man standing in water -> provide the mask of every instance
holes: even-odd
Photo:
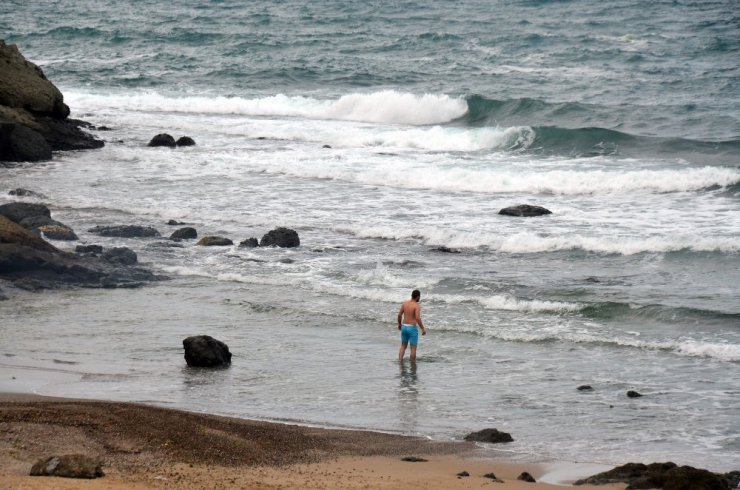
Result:
[[[406,301],[402,304],[397,316],[398,324],[398,328],[401,332],[401,345],[398,358],[402,361],[408,344],[411,344],[410,357],[410,361],[415,361],[418,341],[418,335],[417,324],[421,329],[422,335],[426,335],[426,331],[421,318],[420,295],[420,290],[414,290],[411,295],[411,299]]]

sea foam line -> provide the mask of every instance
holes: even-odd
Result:
[[[343,120],[377,123],[423,125],[440,124],[460,118],[467,112],[467,101],[442,94],[426,94],[420,95],[389,90],[369,93],[351,93],[334,100],[324,100],[301,96],[278,95],[256,98],[213,96],[196,96],[170,97],[154,92],[104,95],[65,90],[65,100],[69,105],[91,110],[115,110],[150,112],[169,112],[222,115],[239,115],[259,117],[300,117],[312,119]]]

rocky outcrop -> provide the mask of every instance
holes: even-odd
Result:
[[[153,137],[148,144],[149,147],[168,147],[173,148],[176,146],[176,142],[174,138],[170,135],[166,133],[160,133]]]
[[[202,246],[226,246],[233,245],[233,241],[227,238],[218,236],[205,236],[197,242],[197,245]]]
[[[259,244],[261,247],[274,246],[290,248],[293,247],[298,247],[300,244],[300,240],[297,232],[291,229],[283,227],[279,227],[272,230],[263,236]]]
[[[49,160],[52,156],[51,151],[89,149],[102,147],[104,143],[81,130],[85,123],[77,120],[69,119],[70,109],[64,102],[62,94],[47,78],[38,66],[26,60],[15,45],[9,45],[0,39],[0,161],[12,162]]]
[[[508,433],[500,431],[494,428],[488,428],[480,431],[468,434],[464,439],[467,441],[494,443],[503,443],[512,442],[513,440],[512,436]]]
[[[532,217],[545,215],[552,214],[551,211],[543,207],[523,204],[523,205],[512,206],[501,209],[498,214],[502,215],[522,217]]]
[[[136,267],[90,255],[82,256],[62,251],[45,241],[38,235],[0,214],[0,278],[11,281],[18,287],[31,290],[47,289],[68,286],[116,288],[123,287],[137,287],[148,281],[152,281],[158,279],[150,271]]]
[[[195,228],[189,227],[185,227],[177,230],[170,235],[170,239],[194,239],[198,237],[197,232]]]
[[[225,343],[206,335],[192,336],[183,340],[183,346],[185,350],[185,359],[188,366],[197,367],[221,367],[228,366],[231,362],[232,355]]]
[[[97,226],[87,230],[89,232],[100,236],[109,237],[131,238],[150,237],[159,237],[160,233],[155,228],[136,225],[116,225],[112,226]]]
[[[78,238],[74,231],[70,227],[52,219],[50,211],[47,206],[37,203],[14,202],[0,205],[0,214],[15,222],[27,229],[39,234],[43,233],[48,239],[57,240],[77,240]]]
[[[703,490],[730,490],[736,488],[740,480],[740,472],[734,472],[723,474],[713,473],[707,470],[694,468],[689,466],[678,466],[670,461],[665,463],[654,463],[647,465],[639,463],[629,463],[575,482],[575,485],[603,485],[617,483],[628,483],[627,489],[667,489],[676,490],[680,489]]]
[[[93,479],[104,476],[100,461],[83,455],[74,454],[72,455],[54,456],[38,460],[32,467],[30,472],[30,476],[49,476],[86,479]]]

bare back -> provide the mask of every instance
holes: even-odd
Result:
[[[420,316],[420,304],[412,299],[406,301],[402,304],[401,309],[403,317],[403,323],[409,325],[418,325],[421,319]]]

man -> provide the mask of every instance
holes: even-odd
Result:
[[[398,328],[401,332],[401,346],[399,352],[399,361],[403,361],[407,345],[411,344],[410,357],[410,361],[415,361],[418,341],[418,333],[417,326],[421,328],[422,335],[426,335],[426,331],[421,318],[420,295],[420,290],[414,290],[411,295],[411,299],[406,301],[402,304],[397,316],[398,324]]]

